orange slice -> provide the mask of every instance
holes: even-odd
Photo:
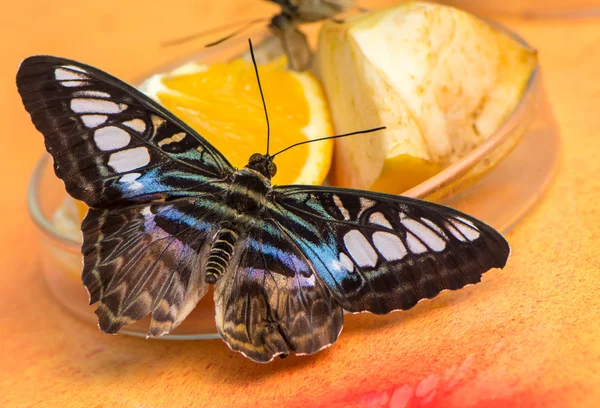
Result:
[[[143,87],[144,91],[192,127],[223,153],[236,168],[244,167],[253,153],[266,153],[267,130],[263,108],[253,66],[244,60],[236,60],[231,62],[205,66],[190,64],[170,73],[153,76]],[[310,73],[298,73],[285,70],[286,63],[284,57],[259,67],[259,73],[267,106],[271,128],[270,153],[274,153],[295,143],[331,135],[332,129],[327,103],[319,82]],[[324,141],[297,147],[284,153],[274,161],[278,166],[278,173],[272,180],[274,184],[319,184],[323,182],[330,168],[333,145],[332,141]]]

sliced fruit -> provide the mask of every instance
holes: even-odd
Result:
[[[245,166],[252,153],[266,153],[267,133],[264,113],[252,63],[240,60],[227,63],[220,63],[210,66],[189,65],[172,73],[156,75],[145,83],[144,89],[147,94],[154,98],[197,131],[225,155],[235,167]],[[259,72],[268,110],[271,127],[270,154],[298,142],[331,135],[332,129],[327,103],[319,82],[310,73],[296,73],[285,70],[285,58],[281,58],[266,65],[259,66]],[[325,141],[297,147],[283,154],[278,161],[285,161],[285,165],[279,165],[277,174],[273,180],[273,184],[319,184],[323,182],[330,168],[333,147],[333,141]]]
[[[341,133],[359,129],[384,125],[388,128],[382,132],[336,140],[333,182],[342,186],[400,193],[424,180],[462,157],[494,133],[516,106],[536,63],[536,53],[505,33],[462,11],[449,7],[426,3],[411,2],[393,8],[362,14],[346,19],[343,24],[331,22],[324,24],[320,35],[316,66],[329,100],[336,132]]]

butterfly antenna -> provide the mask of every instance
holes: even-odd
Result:
[[[254,68],[259,89],[266,119],[267,129],[267,143],[266,156],[269,156],[270,134],[270,127],[269,118],[268,114],[265,100],[261,84],[257,65],[254,53],[252,44],[251,39],[248,39],[251,56]]]
[[[340,138],[361,134],[371,133],[377,131],[382,130],[387,128],[384,125],[379,127],[373,128],[344,134],[326,137],[314,139],[309,140],[297,143],[294,144],[272,155],[271,158],[273,158],[278,155],[288,150],[298,146],[314,142]]]
[[[226,29],[237,27],[241,24],[245,24],[244,26],[223,38],[214,42],[205,45],[205,47],[210,47],[221,43],[231,38],[249,28],[253,25],[260,22],[264,22],[268,20],[267,18],[258,18],[260,19],[245,20],[241,20],[199,32],[164,42],[161,46],[166,47],[175,46],[209,35],[220,32]]]

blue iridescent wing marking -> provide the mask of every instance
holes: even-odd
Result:
[[[201,136],[169,112],[136,89],[100,70],[75,61],[49,56],[33,56],[23,61],[17,75],[17,85],[25,107],[37,129],[44,135],[47,150],[53,156],[56,175],[63,180],[70,195],[85,202],[91,207],[106,208],[132,201],[146,201],[167,196],[188,195],[190,190],[197,190],[216,179],[223,180],[233,172],[233,168],[225,158]]]
[[[352,312],[367,311],[379,314],[412,308],[420,299],[432,298],[445,289],[457,289],[480,281],[482,274],[492,268],[503,268],[509,255],[509,246],[501,234],[485,224],[467,215],[443,206],[404,197],[360,191],[313,186],[286,186],[274,188],[271,215],[311,262],[319,277],[328,287],[336,301],[345,309]]]
[[[276,356],[284,357],[293,352],[300,354],[312,354],[332,344],[337,340],[343,324],[343,310],[332,297],[327,287],[316,275],[312,265],[295,245],[273,222],[267,221],[249,231],[240,244],[226,274],[217,281],[215,288],[216,321],[219,333],[231,348],[258,362],[268,362]]]

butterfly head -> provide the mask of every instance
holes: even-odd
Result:
[[[248,163],[246,167],[258,172],[270,180],[275,175],[277,171],[277,167],[273,161],[273,157],[268,155],[264,155],[259,153],[254,153],[250,158]]]

